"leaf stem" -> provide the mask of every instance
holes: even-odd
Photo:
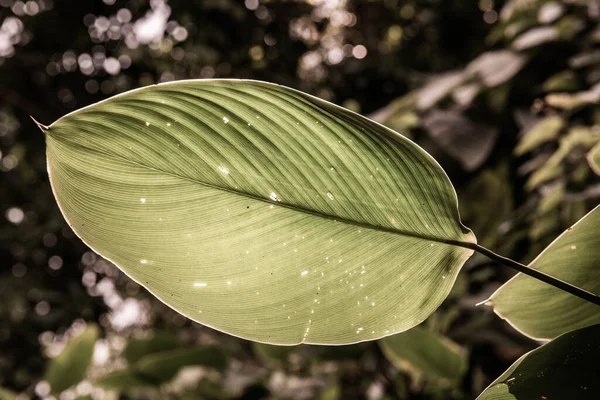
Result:
[[[600,306],[600,297],[590,292],[554,277],[510,259],[497,254],[486,248],[475,243],[472,249],[501,264],[507,266],[532,277],[587,301]]]

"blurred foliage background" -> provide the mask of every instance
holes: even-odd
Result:
[[[45,169],[44,137],[29,118],[30,114],[46,125],[66,113],[124,91],[159,82],[192,78],[248,78],[266,80],[297,88],[366,115],[410,137],[437,158],[457,188],[463,218],[483,245],[522,262],[531,261],[547,244],[599,202],[600,182],[585,157],[600,138],[600,2],[593,0],[199,0],[0,0],[0,319],[0,398],[122,399],[472,399],[524,352],[538,346],[496,317],[488,306],[476,307],[513,273],[477,255],[468,261],[449,299],[422,326],[381,341],[336,347],[301,346],[277,347],[252,343],[197,325],[169,309],[80,242],[64,221],[54,201]]]

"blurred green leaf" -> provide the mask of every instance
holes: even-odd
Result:
[[[494,247],[497,243],[500,236],[499,228],[513,210],[513,201],[512,186],[508,179],[508,169],[505,165],[492,170],[484,170],[469,182],[468,186],[459,193],[461,216],[477,234],[479,243],[485,247]],[[490,210],[494,210],[493,214]]]
[[[155,382],[149,381],[144,379],[132,369],[124,369],[126,370],[113,371],[95,380],[94,385],[102,388],[114,390],[121,392],[125,392],[131,388],[147,386],[154,386]]]
[[[566,70],[555,74],[548,78],[542,85],[542,89],[547,92],[564,91],[573,91],[579,89],[579,84],[575,72],[571,70]]]
[[[194,390],[188,391],[178,395],[177,399],[182,400],[210,399],[213,400],[223,400],[236,398],[236,396],[223,388],[217,384],[206,380],[201,380],[198,384]]]
[[[415,112],[415,105],[417,97],[417,92],[411,92],[395,100],[386,106],[376,111],[368,116],[369,118],[386,126],[406,136],[410,137],[408,131],[419,126],[420,124],[420,118]]]
[[[545,214],[536,216],[536,217],[531,224],[528,234],[529,238],[534,242],[529,250],[527,259],[532,259],[544,248],[538,243],[544,237],[553,233],[560,229],[560,218],[558,210],[552,210]]]
[[[405,371],[416,371],[430,379],[440,379],[452,383],[459,381],[466,372],[468,367],[468,360],[467,353],[457,345],[448,339],[421,327],[416,327],[408,331],[381,339],[378,343],[389,361],[399,369]]]
[[[597,86],[589,90],[572,93],[556,93],[548,94],[545,98],[546,103],[554,108],[571,111],[593,104],[598,104],[600,101],[600,86]]]
[[[477,97],[477,96],[481,91],[483,87],[477,83],[469,83],[456,87],[452,92],[452,100],[462,107],[468,107]]]
[[[335,361],[344,361],[360,359],[364,355],[369,353],[369,343],[357,343],[359,344],[336,346],[327,346],[316,348],[311,352],[318,360]]]
[[[93,324],[89,324],[83,332],[83,333],[69,341],[63,351],[57,356],[51,359],[48,364],[45,375],[45,379],[50,385],[51,389],[51,393],[57,395],[63,391],[78,383],[85,378],[88,367],[91,362],[96,341],[99,335],[99,327]]]
[[[600,396],[600,387],[598,380],[600,369],[598,362],[600,355],[600,324],[566,333],[548,343],[526,354],[520,358],[484,391],[476,400],[509,400],[558,399],[597,400]]]
[[[600,143],[598,143],[591,149],[587,156],[587,158],[590,168],[598,175],[600,175]]]
[[[585,24],[583,20],[577,16],[573,15],[566,15],[558,21],[555,25],[558,31],[560,39],[566,41],[573,40],[574,37],[585,28]]]
[[[129,340],[126,347],[123,352],[123,355],[129,364],[132,365],[145,356],[149,354],[175,349],[180,346],[179,340],[170,334],[162,332],[155,332],[153,337],[145,339],[133,339]]]
[[[543,188],[541,197],[536,211],[537,215],[541,215],[547,213],[552,210],[556,208],[564,199],[565,190],[565,186],[564,182],[558,182],[551,185],[547,185]]]
[[[221,371],[225,369],[228,361],[227,357],[221,348],[217,346],[208,346],[204,347],[183,348],[155,353],[143,357],[132,367],[137,373],[147,379],[151,379],[155,382],[165,382],[173,378],[182,367],[194,365],[206,366]]]
[[[341,390],[339,386],[335,385],[337,386],[332,386],[322,391],[319,395],[317,399],[318,400],[336,400],[340,399],[341,394]]]
[[[548,116],[537,123],[527,132],[523,136],[515,148],[514,153],[517,155],[521,155],[534,149],[546,142],[557,139],[560,132],[566,124],[560,116]]]
[[[0,400],[16,400],[17,396],[17,394],[13,392],[6,389],[0,387]]]
[[[491,296],[488,304],[492,305],[496,313],[523,334],[536,339],[551,339],[570,330],[592,325],[600,322],[600,307],[526,275],[519,273],[501,287]],[[529,266],[596,294],[600,294],[600,281],[597,270],[600,263],[600,237],[597,233],[600,222],[600,206],[598,206],[549,245]]]
[[[182,367],[195,365],[213,368],[219,371],[223,371],[227,364],[227,357],[221,348],[217,346],[213,346],[186,348],[180,348],[162,351],[158,351],[159,347],[168,348],[163,344],[168,343],[175,339],[167,335],[160,334],[151,339],[134,341],[136,361],[131,363],[127,369],[114,371],[99,378],[95,381],[95,385],[108,389],[125,392],[132,388],[137,388],[147,386],[157,386],[172,379]],[[140,353],[142,349],[147,349],[148,353],[144,354]]]
[[[590,66],[597,65],[600,61],[600,50],[596,49],[590,49],[586,48],[581,52],[571,57],[568,62],[570,67],[574,69],[584,68]],[[596,32],[600,33],[600,30],[597,28]]]
[[[446,174],[435,160],[411,141],[381,125],[332,104],[285,87],[256,81],[230,80],[177,81],[131,91],[67,115],[45,129],[48,166],[56,200],[72,229],[92,248],[111,261],[164,302],[191,319],[226,332],[257,341],[280,344],[302,343],[339,344],[372,340],[413,327],[430,315],[445,299],[466,259],[473,253],[474,235],[460,223],[455,192]]]
[[[541,184],[549,180],[556,178],[562,174],[564,166],[564,161],[574,149],[580,149],[586,152],[595,144],[600,140],[600,135],[589,127],[579,126],[575,126],[570,129],[568,133],[560,139],[559,146],[549,159],[530,176],[526,183],[526,189],[532,190]]]
[[[255,354],[264,362],[268,364],[275,365],[283,365],[288,362],[288,358],[290,354],[298,349],[298,346],[282,346],[270,345],[261,343],[253,342],[252,347]]]

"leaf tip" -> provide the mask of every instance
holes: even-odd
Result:
[[[42,131],[42,132],[46,133],[46,132],[49,128],[49,127],[44,125],[39,122],[32,116],[30,116],[30,117],[33,121]]]
[[[491,298],[491,297],[487,299],[475,304],[476,307],[478,307],[482,305],[489,306],[493,306],[493,304]]]

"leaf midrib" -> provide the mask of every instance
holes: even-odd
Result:
[[[268,198],[254,195],[246,192],[215,185],[189,177],[170,172],[128,159],[118,155],[112,154],[93,148],[76,143],[70,143],[71,145],[80,147],[107,157],[144,168],[149,170],[187,181],[217,190],[237,195],[295,211],[329,220],[376,231],[390,233],[402,236],[415,238],[440,243],[472,250],[476,250],[477,244],[472,242],[468,242],[452,239],[448,239],[397,229],[361,222],[300,207],[295,205],[272,200]],[[44,130],[46,134],[50,137],[52,125]]]

